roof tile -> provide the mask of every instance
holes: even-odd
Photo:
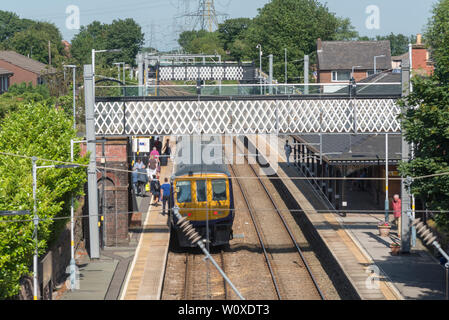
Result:
[[[320,70],[351,70],[353,66],[360,66],[364,69],[374,69],[374,56],[385,55],[386,57],[377,59],[377,69],[382,70],[391,69],[391,56],[390,41],[387,40],[383,41],[322,41],[322,50],[318,52],[318,60]]]
[[[55,68],[51,67],[50,66],[49,70],[47,65],[22,55],[14,51],[0,51],[0,59],[17,66],[23,69],[27,70],[36,74],[54,73],[56,72]]]

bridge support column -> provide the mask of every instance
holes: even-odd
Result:
[[[86,135],[87,141],[92,141],[87,143],[87,151],[90,152],[90,158],[88,170],[88,204],[89,226],[89,243],[90,259],[96,259],[100,258],[99,228],[98,223],[98,203],[97,184],[96,161],[96,143],[94,142],[95,138],[95,122],[94,107],[95,101],[94,92],[93,69],[92,65],[84,65],[85,104],[86,124]]]
[[[404,253],[409,253],[411,245],[411,217],[408,215],[411,214],[411,196],[406,187],[404,177],[402,177],[401,184],[401,202],[402,206],[401,211],[401,251]],[[408,61],[404,61],[402,67],[402,87],[403,97],[409,96],[410,91],[410,65]],[[402,158],[401,156],[403,162],[408,162],[410,158],[410,146],[406,140],[404,135],[402,133]]]
[[[144,77],[143,57],[142,53],[139,53],[137,57],[138,73],[139,96],[143,96],[143,75]]]

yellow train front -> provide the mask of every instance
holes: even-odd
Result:
[[[232,184],[226,165],[213,165],[183,165],[177,167],[171,181],[172,189],[171,195],[170,207],[176,206],[180,208],[180,214],[188,219],[203,239],[209,239],[211,246],[218,246],[228,244],[233,235],[232,229],[234,218],[234,202]],[[191,247],[193,245],[184,235],[177,225],[177,218],[172,214],[170,214],[170,219],[172,230],[176,235],[177,241],[181,247]]]

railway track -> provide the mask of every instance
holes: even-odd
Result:
[[[185,269],[184,278],[183,299],[186,300],[215,300],[214,299],[227,300],[227,289],[225,281],[211,263],[205,262],[202,253],[185,252]],[[224,253],[221,249],[217,249],[218,253],[211,254],[213,257],[224,271],[226,272],[225,264]]]
[[[212,255],[244,297],[249,300],[266,300],[285,299],[312,300],[325,299],[314,279],[314,273],[319,277],[320,285],[324,285],[327,295],[331,284],[323,281],[323,271],[308,244],[289,215],[281,216],[286,209],[279,194],[274,197],[270,193],[276,193],[275,187],[265,179],[259,176],[259,179],[233,179],[234,195],[236,215],[233,228],[235,237],[228,246],[212,249]],[[204,255],[197,249],[180,250],[172,247],[168,257],[162,297],[165,300],[202,300],[219,299],[234,300],[238,298],[211,263],[207,264],[204,260]],[[242,165],[229,166],[229,170],[233,176],[257,176],[257,166],[249,166],[247,161]],[[312,272],[309,267],[306,259],[311,259]],[[300,246],[293,235],[299,240]],[[331,299],[336,297],[331,294]],[[305,250],[303,255],[301,248]]]
[[[266,184],[258,174],[254,166],[248,163],[248,159],[245,156],[245,166],[240,166],[230,165],[231,171],[234,176],[253,176],[259,179],[255,180],[241,182],[240,179],[235,179],[242,193],[256,231],[272,281],[273,287],[279,300],[284,299],[320,299],[324,301],[325,297],[318,284],[305,258],[303,253],[287,223],[268,189]],[[257,186],[252,182],[257,181]],[[251,197],[248,196],[251,191]],[[234,140],[235,145],[238,147]]]

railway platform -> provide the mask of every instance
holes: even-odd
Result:
[[[167,223],[168,216],[161,215],[162,205],[151,206],[152,197],[137,197],[137,207],[142,214],[142,227],[134,228],[130,232],[130,242],[128,247],[112,247],[104,248],[100,253],[100,259],[90,260],[86,252],[77,253],[76,261],[79,271],[79,289],[71,292],[65,285],[56,292],[55,298],[59,300],[117,300],[121,299],[132,300],[136,299],[145,300],[158,300],[160,295],[167,253],[169,244],[169,229]],[[161,168],[160,182],[171,175],[172,167],[171,160],[168,165]],[[173,151],[175,146],[171,145]]]
[[[293,177],[302,177],[302,175],[294,165],[288,166],[283,150],[284,140],[279,138],[278,150],[269,150],[278,154],[279,168],[277,174],[282,180],[285,186],[300,206],[308,220],[314,227],[318,235],[328,248],[344,272],[361,299],[374,300],[430,299],[435,300],[444,299],[444,269],[419,241],[410,254],[395,256],[391,255],[389,246],[394,240],[398,241],[396,230],[392,230],[389,238],[378,236],[377,223],[383,219],[384,214],[360,213],[347,213],[345,217],[333,213],[328,206],[313,190],[312,186],[305,180],[291,179]],[[367,203],[362,194],[357,192],[347,193],[347,201],[354,208],[361,208]]]
[[[168,214],[162,215],[162,202],[157,206],[149,206],[139,242],[134,258],[128,270],[126,279],[123,285],[119,300],[160,300],[162,292],[163,279],[170,239],[170,232],[168,222]],[[172,171],[172,161],[168,161],[167,166],[161,167],[160,182],[164,184],[164,178],[170,178]],[[176,146],[172,143],[170,147],[174,151]]]

